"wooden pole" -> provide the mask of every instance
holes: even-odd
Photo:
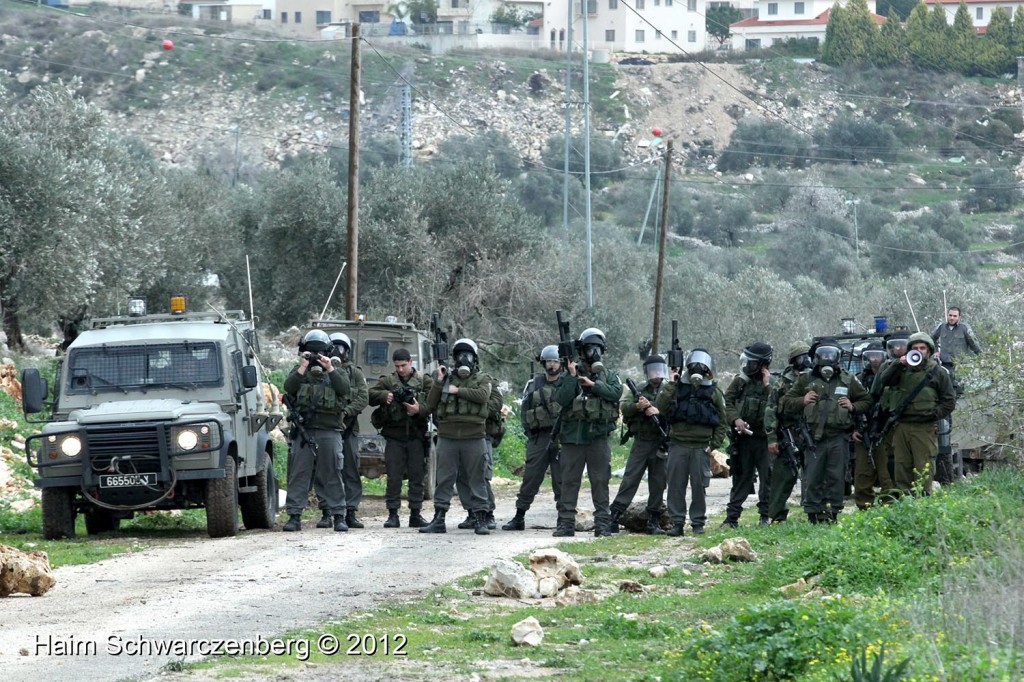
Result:
[[[348,254],[347,259],[348,269],[346,303],[346,318],[355,319],[358,309],[358,208],[359,204],[358,185],[359,161],[359,118],[361,89],[360,84],[361,63],[360,50],[360,23],[353,23],[352,28],[350,91],[348,188],[347,222],[348,236]]]
[[[666,145],[665,154],[665,165],[663,173],[664,180],[662,201],[659,222],[660,227],[658,259],[654,308],[654,316],[652,338],[652,353],[659,353],[661,315],[663,294],[663,280],[665,265],[667,241],[667,232],[671,160],[673,145],[673,141],[669,140]]]

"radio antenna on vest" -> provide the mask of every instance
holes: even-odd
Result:
[[[910,301],[909,296],[905,288],[904,292],[911,314],[915,324],[916,329],[919,333],[921,330],[912,305]]]
[[[323,320],[330,302],[347,264],[346,260],[342,266],[334,283],[324,307],[318,319]]]

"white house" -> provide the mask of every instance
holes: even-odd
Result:
[[[965,0],[976,29],[984,29],[988,24],[996,7],[1002,7],[1012,19],[1014,12],[1024,4],[1024,0],[1006,0],[999,2],[994,2],[990,0]],[[936,4],[941,4],[947,15],[947,23],[952,24],[959,7],[960,1],[924,0],[929,9]]]
[[[761,0],[757,3],[758,15],[730,25],[733,49],[744,50],[766,48],[777,42],[799,38],[815,40],[820,43],[824,42],[826,28],[833,0]],[[875,14],[876,0],[868,0],[868,7],[878,23],[884,22],[885,18]]]

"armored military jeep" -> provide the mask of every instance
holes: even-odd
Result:
[[[330,334],[341,331],[352,339],[351,360],[361,368],[369,385],[373,385],[380,376],[393,372],[392,353],[399,348],[405,348],[410,354],[413,366],[422,372],[431,373],[437,368],[437,358],[433,357],[432,340],[427,333],[416,329],[413,324],[400,322],[390,316],[384,321],[346,320],[317,320],[311,322],[311,327],[321,329]],[[361,475],[373,479],[385,473],[384,453],[385,439],[377,431],[370,421],[370,416],[375,408],[371,406],[365,409],[360,415],[356,429]],[[436,460],[432,437],[430,438],[425,493],[428,500],[432,497],[436,481]]]
[[[25,443],[28,462],[39,472],[35,484],[42,488],[43,536],[49,539],[75,536],[75,516],[82,512],[88,534],[114,530],[137,511],[205,507],[208,533],[212,538],[237,534],[239,507],[245,528],[273,528],[277,507],[277,484],[273,472],[273,448],[268,434],[282,417],[266,400],[256,364],[256,334],[251,322],[239,310],[222,314],[204,313],[156,314],[94,319],[70,346],[58,366],[48,422]],[[25,415],[42,412],[50,390],[36,368],[22,372]]]

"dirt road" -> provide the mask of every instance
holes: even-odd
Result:
[[[553,544],[554,504],[549,490],[539,496],[527,519],[529,524],[547,527],[518,533],[497,531],[486,537],[453,528],[464,516],[453,512],[447,535],[425,535],[408,528],[383,530],[383,516],[367,517],[367,529],[342,533],[305,527],[301,533],[245,532],[234,538],[211,540],[201,535],[93,564],[57,568],[58,585],[42,598],[14,597],[0,602],[0,666],[5,682],[56,679],[78,682],[149,679],[158,675],[165,664],[183,659],[196,660],[208,640],[269,641],[299,627],[316,628],[318,623],[395,597],[422,595],[431,587],[481,569],[495,560]],[[727,500],[729,480],[714,479],[709,494],[709,513],[720,512]],[[515,489],[500,494],[497,515],[499,523],[513,514]],[[194,655],[153,650],[160,646],[183,647],[191,639]],[[581,491],[580,509],[592,509],[587,491]]]

